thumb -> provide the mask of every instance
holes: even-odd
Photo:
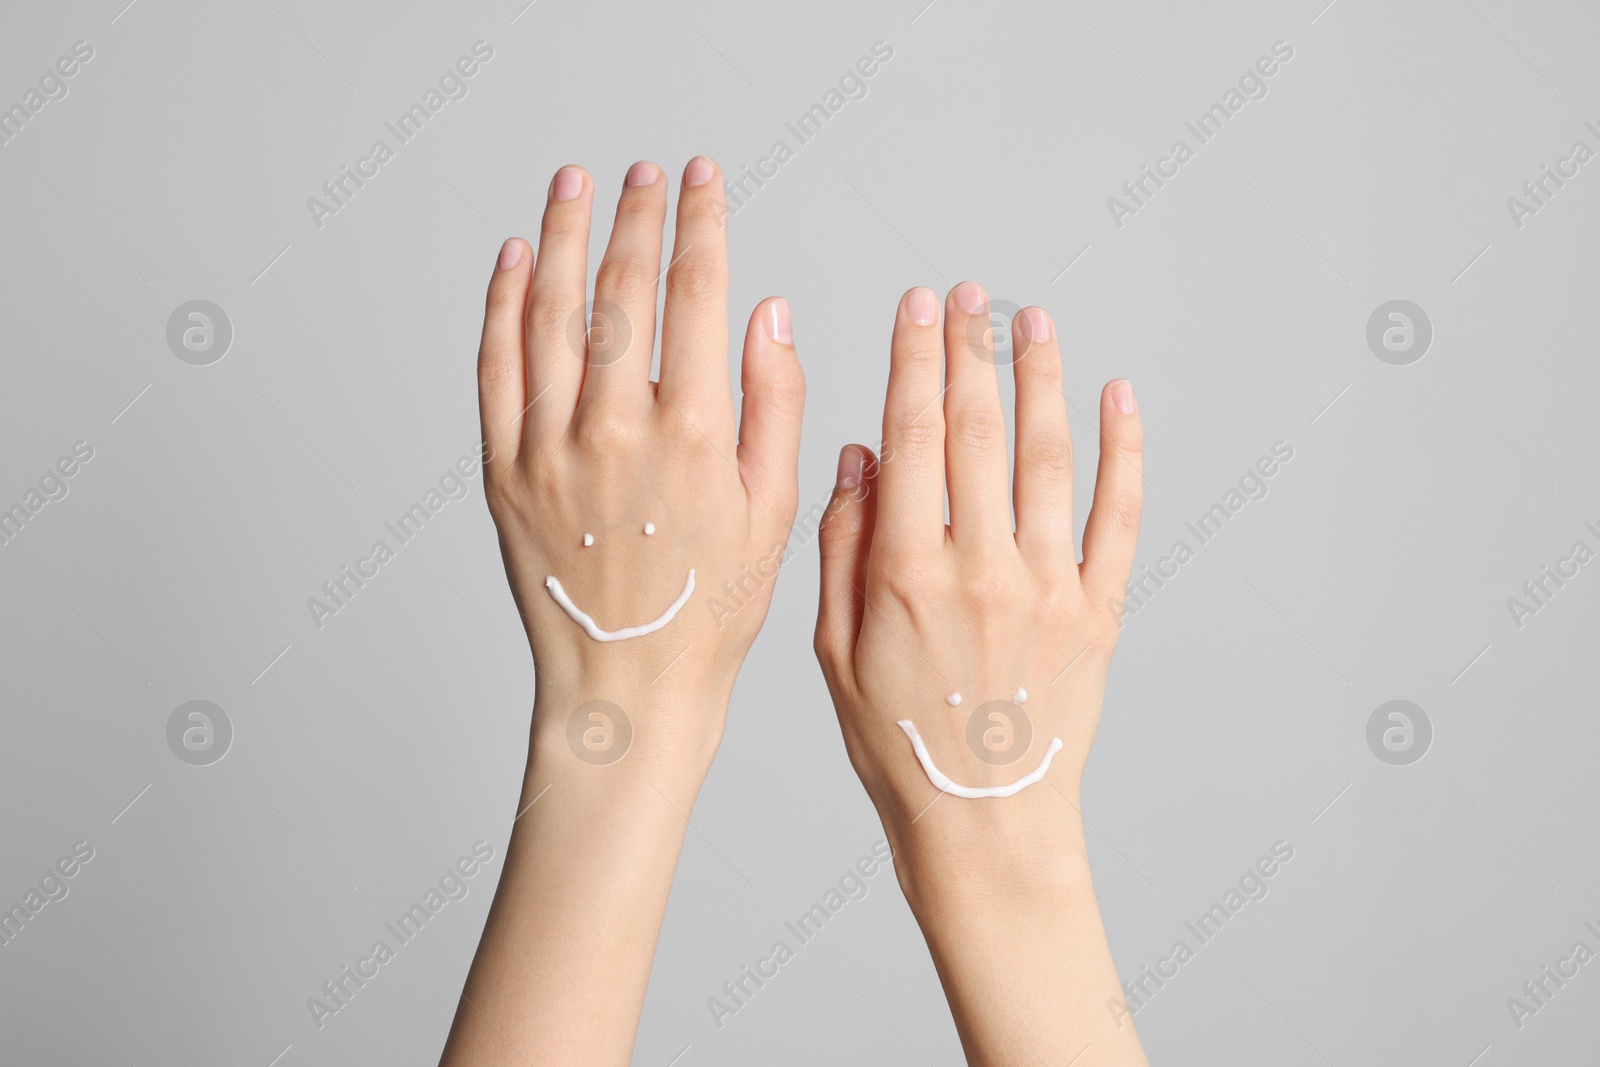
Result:
[[[820,531],[821,590],[815,649],[824,665],[847,663],[860,630],[865,604],[866,567],[875,523],[878,460],[869,448],[852,444],[841,449],[835,488],[822,519]]]

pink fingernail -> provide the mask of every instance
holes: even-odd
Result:
[[[561,168],[556,174],[551,186],[551,199],[555,201],[568,201],[574,199],[581,193],[583,186],[582,172],[578,168],[569,166]]]
[[[695,156],[686,167],[684,178],[684,184],[689,187],[696,187],[706,184],[714,176],[715,166],[712,160],[704,156]]]
[[[924,326],[933,324],[937,320],[938,308],[937,299],[932,290],[924,287],[917,287],[912,290],[907,300],[907,315],[914,324]]]
[[[1050,317],[1040,308],[1028,308],[1021,315],[1021,331],[1024,337],[1031,342],[1048,342],[1052,337]]]
[[[653,164],[646,161],[639,161],[630,168],[625,181],[625,187],[645,186],[654,184],[660,173],[659,169]]]
[[[503,245],[497,261],[497,269],[505,270],[515,266],[521,259],[521,244],[519,240],[513,238],[507,240]]]
[[[852,490],[861,483],[864,467],[864,458],[861,451],[851,446],[845,446],[840,453],[835,487],[840,490]]]
[[[1112,384],[1111,394],[1113,403],[1119,412],[1126,415],[1136,414],[1138,409],[1133,387],[1128,380],[1118,380]]]
[[[953,300],[959,310],[969,314],[976,314],[984,311],[987,303],[987,297],[983,288],[976,283],[970,282],[963,282],[954,289],[952,294]]]
[[[791,309],[786,299],[778,298],[769,305],[766,324],[769,337],[778,343],[787,345],[792,343],[792,330]]]

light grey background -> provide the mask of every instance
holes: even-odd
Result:
[[[1153,564],[1279,440],[1295,457],[1127,624],[1085,788],[1096,883],[1123,977],[1155,961],[1278,840],[1295,856],[1136,1016],[1154,1063],[1533,1065],[1594,1058],[1600,963],[1590,963],[1519,1030],[1506,1002],[1600,922],[1592,657],[1600,626],[1600,564],[1589,564],[1519,629],[1506,602],[1600,523],[1592,320],[1600,163],[1590,163],[1519,229],[1505,202],[1600,121],[1592,5],[1481,0],[1146,3],[718,4],[706,1],[421,4],[100,0],[9,9],[0,48],[0,104],[13,104],[80,39],[95,55],[0,153],[5,372],[0,397],[0,503],[9,508],[79,439],[95,456],[0,554],[2,903],[9,908],[79,839],[96,855],[0,954],[5,1063],[301,1065],[435,1062],[499,872],[498,860],[319,1031],[305,1004],[480,838],[501,855],[516,806],[533,680],[478,481],[319,631],[305,602],[424,494],[477,437],[473,366],[484,285],[503,236],[534,235],[550,173],[567,161],[591,168],[603,220],[632,160],[654,158],[674,177],[697,151],[736,173],[784,138],[797,153],[730,221],[735,336],[756,299],[786,294],[811,388],[801,466],[805,506],[825,500],[841,443],[877,440],[893,302],[910,285],[982,280],[996,300],[1043,304],[1058,317],[1078,440],[1080,523],[1092,484],[1095,396],[1108,377],[1134,380],[1148,432],[1148,488],[1140,562]],[[639,1034],[637,1064],[960,1063],[958,1042],[915,925],[887,872],[720,1030],[706,1004],[882,836],[848,764],[810,645],[818,574],[814,546],[790,564],[736,691],[726,742],[693,816]],[[480,39],[495,51],[468,87],[320,230],[305,204]],[[1106,202],[1281,39],[1294,59],[1136,215],[1115,226]],[[1420,363],[1391,367],[1367,349],[1367,316],[1393,298],[1425,308],[1435,337]],[[167,349],[167,317],[192,298],[224,307],[235,333],[225,359],[196,368]],[[1392,767],[1367,748],[1368,716],[1398,697],[1421,705],[1435,729],[1426,759]],[[226,759],[192,767],[167,749],[167,717],[194,698],[216,702],[235,730]],[[880,39],[895,55],[808,145],[784,130]]]

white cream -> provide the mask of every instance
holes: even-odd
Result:
[[[683,591],[661,616],[650,622],[613,631],[602,630],[592,618],[577,607],[566,594],[559,580],[553,576],[546,576],[546,587],[552,597],[579,626],[594,640],[604,642],[621,640],[648,635],[666,626],[689,599],[695,587],[695,570],[690,568]]]
[[[1028,695],[1026,689],[1019,686],[1012,696],[1012,701],[1017,704],[1021,704],[1027,701]]]
[[[643,531],[646,536],[653,536],[656,531],[655,525],[651,522],[647,522],[644,526]]]
[[[957,706],[962,702],[962,695],[958,692],[953,692],[945,697],[947,704],[953,707]]]
[[[594,539],[593,534],[585,533],[583,537],[583,545],[588,548],[594,544]]]
[[[1039,766],[1033,771],[1007,785],[990,787],[972,787],[959,785],[937,768],[911,720],[899,720],[898,724],[910,739],[915,755],[933,785],[941,791],[959,797],[969,799],[1008,797],[1043,779],[1051,764],[1054,755],[1062,749],[1063,743],[1059,737],[1052,739]]]

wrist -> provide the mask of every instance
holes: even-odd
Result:
[[[706,683],[638,681],[613,672],[603,677],[584,671],[566,677],[542,670],[536,687],[529,761],[530,772],[556,777],[586,777],[607,780],[643,775],[667,783],[693,782],[696,788],[708,771],[723,734],[730,689]]]
[[[910,906],[920,916],[949,907],[993,909],[1055,904],[1092,889],[1083,825],[1076,801],[1047,789],[1049,795],[971,800],[942,795],[914,821],[884,824],[894,850],[897,876]]]

